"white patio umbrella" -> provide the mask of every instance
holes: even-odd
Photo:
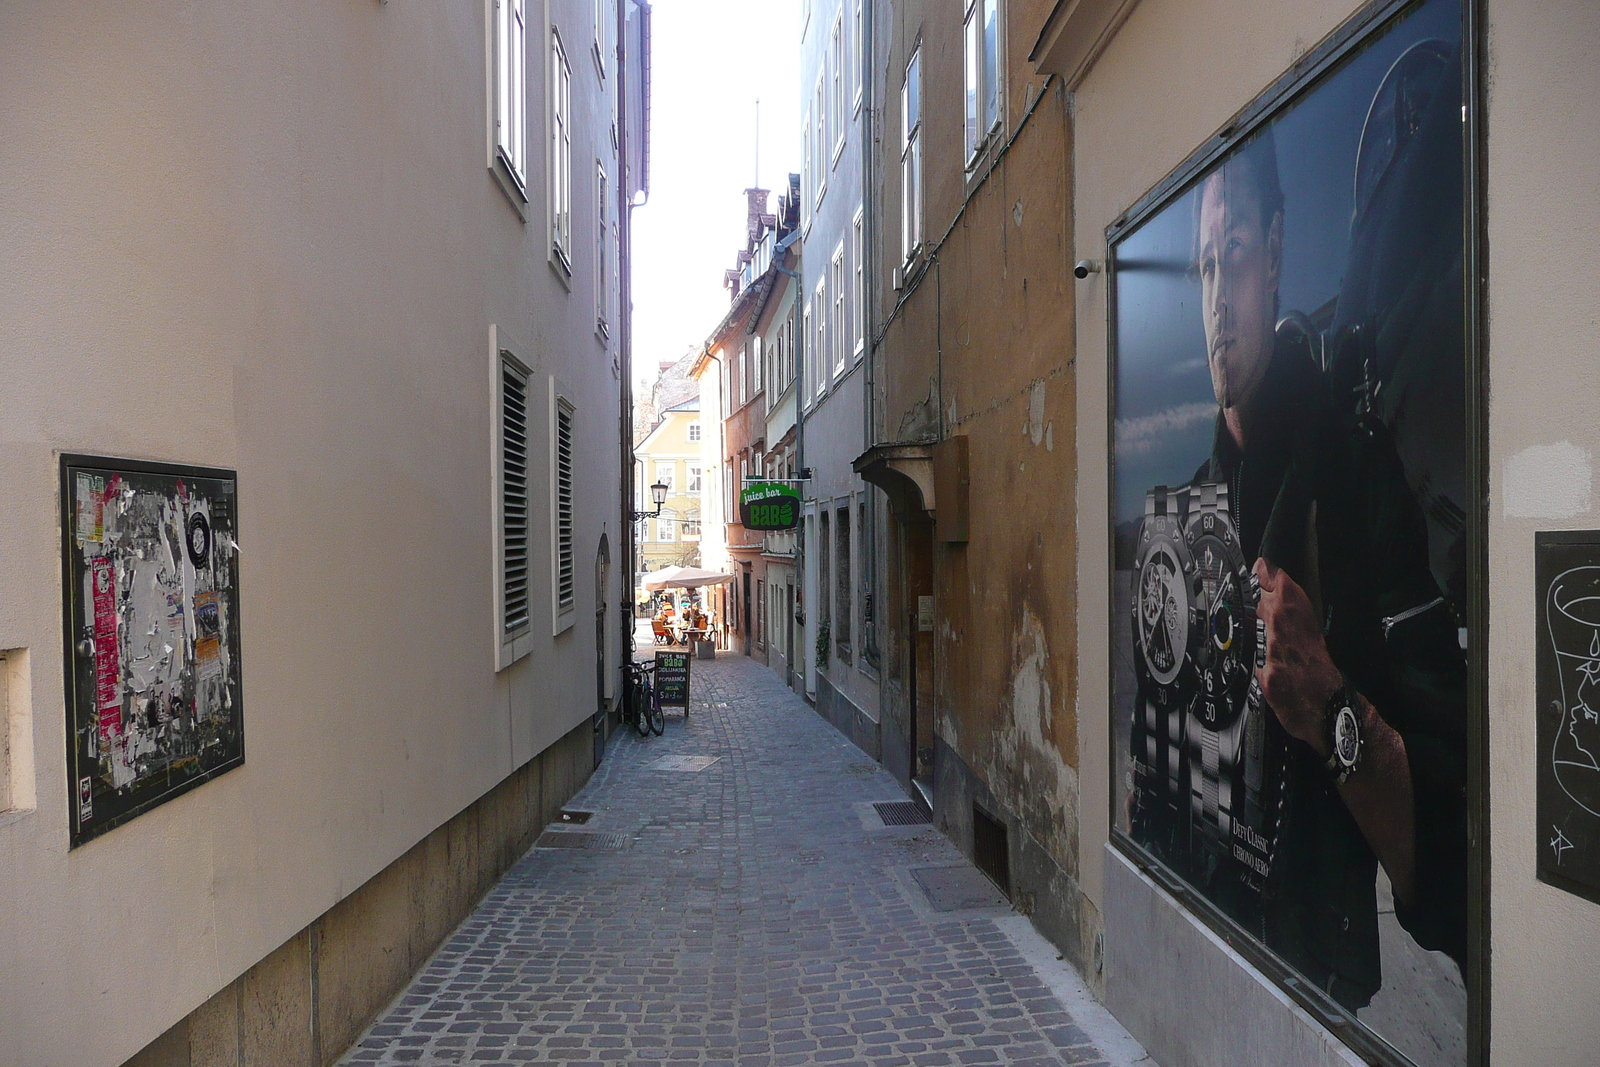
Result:
[[[645,575],[640,583],[647,591],[657,591],[667,589],[687,589],[730,582],[735,577],[731,574],[715,572],[690,567],[671,566]]]

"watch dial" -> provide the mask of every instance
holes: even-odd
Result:
[[[1352,767],[1358,759],[1360,742],[1358,720],[1355,712],[1350,706],[1340,707],[1336,715],[1334,735],[1334,745],[1335,755],[1339,763],[1346,767]]]
[[[1171,683],[1179,673],[1188,643],[1189,613],[1181,566],[1171,546],[1163,541],[1153,545],[1140,572],[1135,616],[1136,636],[1146,666],[1155,682],[1163,685]]]
[[[1194,563],[1193,594],[1196,622],[1205,636],[1196,653],[1201,689],[1196,711],[1203,724],[1212,729],[1223,729],[1235,721],[1242,710],[1253,673],[1255,653],[1255,619],[1245,600],[1247,573],[1228,524],[1213,522],[1211,530],[1192,539],[1191,550]]]

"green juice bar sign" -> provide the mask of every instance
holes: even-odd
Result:
[[[791,486],[775,482],[760,482],[751,484],[742,490],[740,500],[740,520],[747,530],[770,531],[790,530],[798,526],[800,513],[800,498],[798,490]]]

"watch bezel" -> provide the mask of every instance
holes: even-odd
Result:
[[[1329,749],[1326,766],[1338,784],[1344,784],[1359,766],[1364,749],[1364,734],[1360,704],[1354,692],[1347,686],[1343,686],[1334,695],[1329,704],[1326,739]]]

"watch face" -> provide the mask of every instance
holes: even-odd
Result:
[[[1242,711],[1254,671],[1256,632],[1254,613],[1246,604],[1247,571],[1229,522],[1220,515],[1203,514],[1191,522],[1191,550],[1194,566],[1192,583],[1195,621],[1205,634],[1195,653],[1201,689],[1195,711],[1203,724],[1212,729],[1224,729],[1235,721]]]
[[[1361,740],[1360,735],[1359,720],[1354,709],[1347,705],[1339,708],[1335,715],[1333,735],[1333,754],[1339,764],[1347,768],[1353,767],[1359,758]]]
[[[1171,682],[1178,671],[1187,641],[1187,605],[1182,588],[1183,579],[1175,555],[1165,546],[1159,546],[1148,558],[1140,574],[1137,622],[1140,646],[1147,666],[1157,681],[1163,683]]]
[[[1176,521],[1157,516],[1157,528],[1146,532],[1148,539],[1139,568],[1133,606],[1136,647],[1141,661],[1151,680],[1162,687],[1173,683],[1181,671],[1189,643],[1190,606],[1187,594],[1187,581],[1178,545],[1168,530]]]

